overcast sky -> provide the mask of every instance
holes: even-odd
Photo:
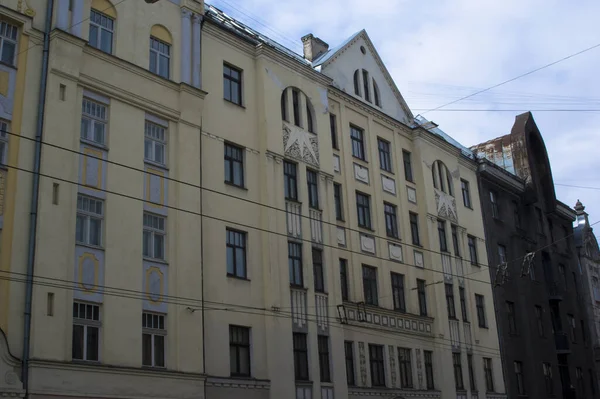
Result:
[[[288,0],[281,2],[270,0],[214,0],[210,3],[298,53],[302,52],[300,37],[310,32],[334,47],[352,34],[365,28],[404,97],[415,115],[501,82],[600,43],[598,24],[600,4],[597,0],[582,0],[567,3],[563,0],[493,1],[483,0],[429,0],[425,2],[404,0],[301,0]],[[531,110],[547,146],[555,183],[600,188],[600,112],[535,112],[541,109],[600,109],[600,47],[490,91],[446,107],[448,109]],[[509,133],[516,115],[522,112],[476,112],[436,111],[423,114],[464,145],[469,146]],[[572,207],[579,198],[590,215],[590,222],[600,221],[600,190],[556,186],[557,199]],[[600,223],[596,228],[596,236],[600,231]]]

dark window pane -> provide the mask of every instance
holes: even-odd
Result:
[[[84,358],[84,326],[80,325],[73,325],[72,348],[72,359],[83,360]]]

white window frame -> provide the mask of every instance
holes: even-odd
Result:
[[[5,21],[0,21],[0,62],[7,63],[12,66],[15,66],[18,47],[18,29],[16,26],[9,23]],[[9,62],[5,61],[2,61],[2,57],[5,47],[7,43],[14,44],[14,49],[12,58]]]
[[[78,361],[100,362],[101,334],[101,329],[102,325],[101,320],[101,309],[99,304],[90,303],[81,301],[74,301],[74,305],[83,305],[87,316],[87,307],[92,306],[91,318],[85,317],[75,317],[75,313],[73,316],[73,326],[83,326],[83,345],[82,352],[83,356],[82,359],[72,359]],[[96,328],[98,331],[98,359],[89,360],[87,351],[88,347],[87,341],[88,339],[88,328]],[[98,319],[95,319],[93,309],[98,307]]]
[[[91,26],[95,26],[97,30],[96,39],[97,46],[91,46],[105,52],[109,54],[113,54],[113,48],[115,33],[114,26],[115,28],[115,19],[108,15],[103,13],[100,11],[92,8],[90,11],[90,35],[91,33]],[[102,32],[104,31],[109,32],[111,36],[110,47],[110,51],[102,48]],[[101,18],[103,17],[112,22],[112,28],[107,27],[94,21],[93,15],[94,13],[98,14]]]
[[[149,233],[150,237],[148,251],[143,254],[144,258],[148,258],[166,261],[166,217],[144,211],[143,220],[144,227],[143,230],[144,235],[143,239],[145,243],[145,235]],[[155,240],[156,236],[162,236],[163,239],[162,244],[162,257],[156,257],[154,250]],[[160,225],[162,220],[162,229]]]
[[[8,148],[9,142],[9,122],[2,119],[0,119],[0,165],[7,165]]]
[[[82,128],[80,133],[81,139],[105,146],[106,144],[108,121],[108,105],[95,101],[90,98],[84,96],[82,103],[82,127],[83,127],[83,120],[89,121],[89,125],[90,129],[85,133]],[[96,126],[102,126],[102,139],[97,141],[94,135],[96,128]]]
[[[144,160],[161,165],[166,166],[167,162],[167,146],[168,128],[162,125],[147,119],[146,118],[144,130]],[[157,160],[157,150],[161,145],[163,150],[162,156],[163,160]],[[150,146],[147,154],[147,146]]]
[[[142,351],[142,365],[145,367],[166,368],[167,348],[166,314],[153,313],[151,312],[143,312],[142,317],[142,335],[150,335],[151,339],[151,364],[143,364],[143,348]],[[155,336],[163,336],[163,366],[156,365],[155,350]],[[160,323],[162,321],[162,328],[160,328]],[[150,321],[150,323],[146,322]]]
[[[154,73],[164,78],[169,79],[171,67],[170,68],[171,56],[171,44],[165,42],[155,37],[150,36],[150,59],[155,58],[155,69],[151,68],[151,61],[149,64],[149,68],[150,72]],[[161,57],[165,57],[168,61],[166,74],[161,70],[161,66],[160,61]],[[154,43],[157,46],[153,46]],[[166,51],[162,50],[166,48]]]
[[[83,218],[84,222],[82,227],[84,236],[83,241],[77,239],[77,231],[76,234],[76,240],[77,244],[89,245],[97,247],[101,247],[103,243],[104,217],[104,201],[100,199],[88,196],[82,194],[78,194],[77,199],[77,219]],[[99,220],[100,224],[99,239],[99,243],[96,244],[90,243],[91,219]],[[90,201],[94,201],[95,203],[99,203],[101,207],[100,212],[94,210],[90,210]],[[84,207],[85,201],[86,199],[88,202],[88,208]]]

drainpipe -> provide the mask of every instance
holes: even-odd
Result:
[[[24,318],[24,332],[22,366],[22,382],[27,395],[28,391],[31,327],[33,285],[35,254],[36,242],[37,214],[39,198],[39,189],[41,154],[41,146],[45,108],[49,57],[50,35],[53,12],[54,0],[47,0],[46,15],[43,46],[43,53],[40,86],[38,104],[35,144],[32,192],[30,211],[29,242],[28,248],[27,271]]]

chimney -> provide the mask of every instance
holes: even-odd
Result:
[[[309,34],[302,37],[303,46],[304,58],[311,62],[319,57],[328,51],[329,45],[320,39],[312,35],[314,34]]]

